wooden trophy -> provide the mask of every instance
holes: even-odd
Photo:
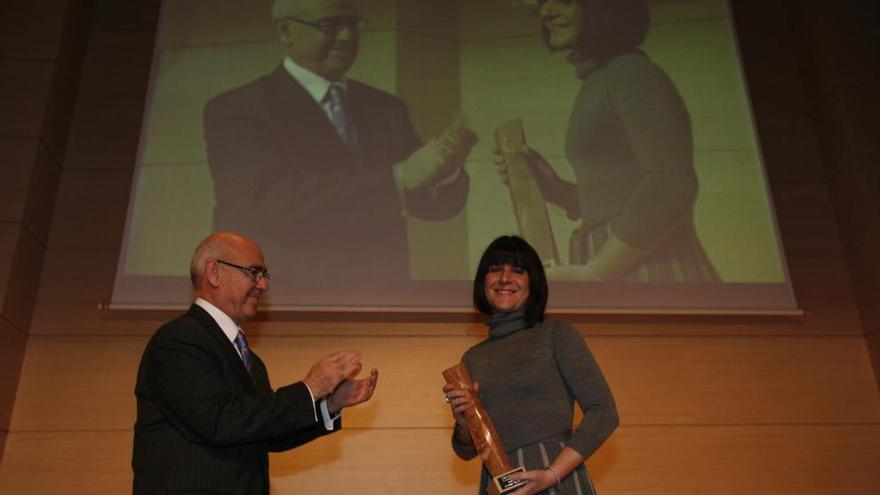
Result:
[[[525,471],[524,467],[512,468],[511,462],[504,448],[500,437],[480,400],[475,393],[472,380],[466,367],[462,362],[441,372],[447,383],[454,384],[465,392],[473,407],[464,413],[468,429],[478,455],[489,472],[491,479],[490,487],[493,493],[504,494],[522,485],[525,481],[516,481],[509,479],[512,473]]]
[[[522,152],[526,147],[523,127],[521,119],[514,119],[499,126],[494,133],[496,145],[501,152],[507,169],[509,190],[520,235],[533,245],[545,266],[554,266],[559,264],[559,256],[544,197],[539,185],[534,177]]]

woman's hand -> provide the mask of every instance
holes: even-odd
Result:
[[[574,220],[580,217],[579,203],[575,184],[560,177],[550,163],[538,151],[525,147],[514,154],[526,162],[532,175],[541,190],[545,200],[562,208],[570,219]],[[492,151],[491,159],[502,182],[509,187],[509,172],[505,153],[497,148]]]
[[[515,480],[525,480],[526,484],[515,490],[506,494],[509,495],[530,495],[542,492],[557,485],[557,479],[553,473],[546,469],[544,470],[536,470],[519,473],[513,473],[510,477]]]
[[[551,189],[562,180],[553,168],[542,155],[533,149],[526,147],[513,153],[513,156],[517,156],[525,160],[532,174],[543,191]],[[501,180],[505,185],[509,185],[509,174],[505,152],[498,148],[492,150],[491,160],[497,171]]]
[[[450,405],[451,411],[456,422],[459,427],[467,431],[467,423],[464,417],[464,412],[474,407],[465,391],[453,384],[448,383],[443,386],[443,391],[446,398],[446,402]],[[479,389],[479,383],[474,383],[474,392],[476,393]]]

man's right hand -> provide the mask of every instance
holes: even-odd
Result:
[[[331,354],[314,364],[302,381],[307,385],[315,400],[323,399],[332,393],[341,382],[347,378],[357,376],[361,369],[361,357],[359,353],[354,351],[344,351]]]
[[[477,140],[477,135],[467,128],[455,128],[448,131],[442,135],[432,138],[421,148],[412,153],[401,165],[400,171],[403,181],[403,186],[408,190],[413,190],[433,186],[454,175],[464,164],[466,158]]]

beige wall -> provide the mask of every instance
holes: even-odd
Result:
[[[744,58],[789,265],[800,305],[809,311],[804,318],[638,317],[591,317],[577,323],[604,369],[619,402],[622,426],[589,463],[600,492],[642,494],[723,493],[876,494],[880,485],[875,456],[880,449],[880,401],[870,355],[878,349],[878,264],[877,178],[876,155],[876,126],[860,107],[873,94],[857,83],[843,83],[824,100],[803,84],[800,68],[825,42],[829,25],[832,38],[868,24],[860,12],[807,13],[809,22],[783,8],[786,0],[735,3]],[[118,256],[159,0],[121,2],[95,0],[90,24],[66,152],[58,155],[23,109],[16,120],[0,114],[0,159],[25,168],[3,167],[0,272],[6,288],[0,330],[0,442],[7,442],[0,470],[0,494],[117,494],[129,491],[131,429],[134,419],[133,386],[138,357],[149,334],[171,314],[98,311],[97,303],[109,297]],[[477,464],[457,461],[447,446],[451,423],[440,397],[440,370],[456,361],[462,351],[484,335],[480,324],[427,316],[349,319],[277,315],[249,326],[254,348],[265,358],[276,385],[302,377],[311,361],[335,348],[360,348],[367,365],[381,368],[380,387],[373,402],[346,413],[346,430],[295,451],[272,456],[273,493],[476,493]],[[40,105],[29,100],[55,73],[52,51],[30,54],[36,43],[18,42],[19,50],[34,59],[26,64],[3,51],[4,76],[21,73],[19,85],[4,85],[0,98],[24,109]],[[42,236],[6,198],[52,207],[45,194],[59,184],[51,223]],[[43,164],[44,154],[60,178],[37,189],[5,180],[10,170],[28,177]],[[866,146],[853,157],[836,160],[829,150],[852,151],[853,142]],[[41,11],[63,12],[67,3],[46,1]],[[15,393],[16,359],[27,349]],[[32,40],[25,21],[16,39]],[[797,39],[813,40],[810,51],[798,49]],[[35,306],[28,303],[29,286],[37,293]],[[837,73],[812,61],[817,72]],[[850,213],[871,210],[856,221]],[[35,265],[19,277],[7,275]]]

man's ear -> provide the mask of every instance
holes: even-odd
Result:
[[[288,47],[292,45],[292,41],[291,37],[289,33],[289,25],[290,23],[282,19],[273,20],[273,25],[275,32],[283,46]]]
[[[207,262],[205,269],[205,278],[210,287],[214,288],[218,288],[220,285],[220,269],[219,264],[215,260],[211,260]]]

